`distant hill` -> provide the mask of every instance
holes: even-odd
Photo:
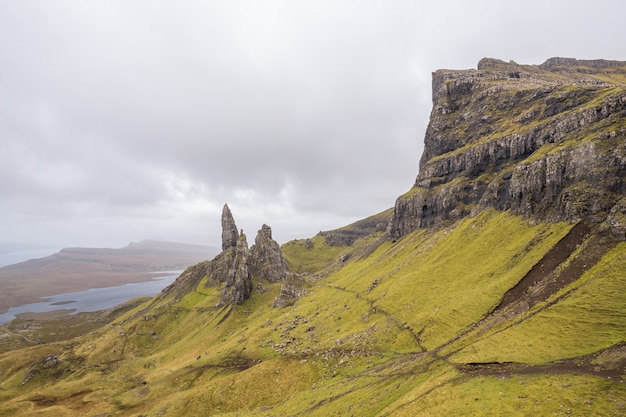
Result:
[[[0,268],[0,312],[4,312],[10,307],[38,301],[43,297],[61,293],[77,291],[93,288],[114,286],[132,282],[144,281],[155,277],[155,272],[184,269],[188,266],[213,257],[218,252],[214,247],[162,241],[144,240],[119,249],[105,248],[66,248],[50,256],[26,261]]]

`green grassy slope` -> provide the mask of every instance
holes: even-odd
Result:
[[[147,301],[96,331],[73,339],[19,349],[0,354],[0,415],[23,416],[296,416],[358,415],[363,416],[514,415],[623,415],[626,411],[625,363],[626,244],[616,245],[572,283],[515,316],[498,318],[489,328],[483,324],[495,318],[500,300],[573,229],[568,223],[530,225],[520,217],[490,210],[441,230],[419,230],[394,243],[377,241],[376,232],[348,246],[330,246],[314,238],[314,246],[288,248],[291,267],[302,273],[313,263],[316,274],[309,276],[309,293],[292,306],[277,310],[271,306],[281,284],[265,284],[238,308],[215,308],[221,292],[216,288],[205,288],[203,281],[180,300],[171,295]],[[572,264],[590,245],[581,245],[565,261]],[[48,354],[56,355],[57,361],[41,361]]]

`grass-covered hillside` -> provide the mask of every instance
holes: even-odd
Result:
[[[442,229],[420,229],[394,242],[380,238],[384,232],[374,228],[353,242],[328,244],[324,233],[307,241],[290,242],[282,247],[289,264],[307,290],[291,307],[272,308],[281,284],[262,283],[242,305],[217,308],[221,288],[204,286],[207,276],[188,292],[172,292],[110,315],[106,324],[76,338],[59,338],[34,346],[26,326],[13,323],[0,330],[0,416],[349,416],[538,415],[617,416],[626,414],[626,286],[626,244],[580,224],[544,223],[532,225],[521,217],[491,209]]]

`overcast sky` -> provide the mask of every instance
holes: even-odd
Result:
[[[569,1],[348,1],[284,1],[0,0],[0,241],[61,246],[119,247],[147,238],[220,246],[222,204],[228,203],[238,226],[246,231],[250,244],[263,222],[270,225],[278,242],[313,236],[319,231],[336,228],[393,206],[396,197],[410,189],[416,175],[431,104],[431,72],[439,68],[472,69],[483,56],[536,65],[553,56],[626,60],[625,4],[624,0]]]

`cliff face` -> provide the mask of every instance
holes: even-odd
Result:
[[[397,239],[418,228],[443,225],[490,207],[514,212],[536,221],[590,221],[612,231],[615,236],[625,236],[626,179],[626,62],[598,60],[581,61],[567,58],[553,58],[538,66],[527,66],[490,59],[482,59],[477,70],[454,71],[440,70],[433,73],[433,107],[424,141],[425,146],[414,188],[397,199],[389,229],[392,239]]]

